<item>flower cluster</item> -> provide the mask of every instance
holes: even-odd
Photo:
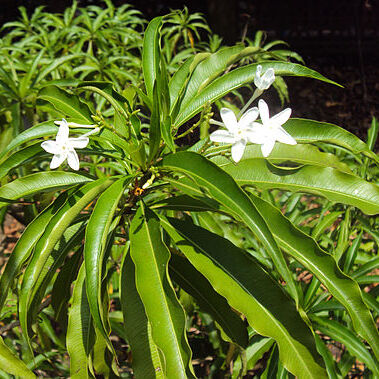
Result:
[[[79,160],[75,149],[80,148],[85,148],[89,142],[88,136],[99,131],[99,127],[77,138],[69,138],[69,126],[82,127],[94,127],[94,125],[84,125],[73,123],[69,123],[64,119],[55,123],[59,125],[59,127],[55,141],[52,140],[48,140],[41,143],[41,147],[47,152],[53,154],[53,157],[50,164],[50,168],[54,169],[60,166],[66,159],[69,166],[74,170],[79,170]]]
[[[227,108],[222,108],[220,111],[221,118],[227,130],[217,130],[210,135],[211,142],[215,142],[232,144],[231,152],[232,158],[235,162],[239,162],[243,155],[247,142],[260,144],[263,157],[268,157],[274,147],[276,141],[287,144],[294,145],[298,142],[281,127],[289,118],[291,114],[291,109],[287,108],[279,113],[270,118],[268,106],[266,102],[261,99],[258,103],[258,107],[252,108],[245,112],[238,121],[233,111]],[[262,76],[262,66],[258,65],[255,77],[254,82],[258,89],[262,91],[270,87],[275,79],[274,70],[269,68]],[[255,122],[260,114],[261,123]]]

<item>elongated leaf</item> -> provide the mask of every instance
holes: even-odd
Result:
[[[136,281],[136,287],[143,303],[151,328],[152,337],[164,357],[164,367],[162,367],[165,377],[186,378],[194,378],[191,363],[191,351],[188,344],[185,332],[185,314],[177,298],[167,273],[170,253],[162,240],[159,220],[156,215],[141,204],[130,226],[131,257],[135,265]]]
[[[132,366],[136,378],[164,378],[163,370],[161,369],[165,365],[162,361],[157,347],[152,339],[151,332],[151,326],[146,315],[144,306],[138,293],[135,282],[135,266],[128,252],[124,257],[121,269],[120,282],[120,299],[123,316],[123,324],[127,337],[128,343],[130,344],[133,356]]]
[[[32,145],[14,153],[10,157],[0,164],[0,179],[7,175],[9,171],[19,166],[27,163],[33,159],[33,158],[37,158],[44,154],[44,150],[41,147],[40,143]]]
[[[196,66],[186,87],[185,94],[180,107],[184,109],[190,100],[195,96],[215,77],[223,72],[227,67],[233,56],[237,56],[244,48],[243,44],[229,47],[225,47],[207,57],[207,58],[203,60]]]
[[[61,268],[55,280],[51,294],[51,305],[54,310],[55,318],[58,322],[61,328],[65,331],[67,330],[68,318],[67,311],[68,307],[68,303],[70,299],[71,295],[71,287],[73,282],[77,277],[80,266],[80,262],[82,255],[82,251],[80,250],[73,255],[69,258]]]
[[[159,64],[160,60],[159,55],[159,42],[160,38],[159,31],[161,27],[162,23],[162,17],[156,17],[151,21],[146,29],[144,36],[143,48],[142,57],[142,65],[145,84],[147,93],[150,99],[154,98],[153,97],[153,91],[154,83],[157,78],[157,74],[159,69]]]
[[[339,371],[337,367],[336,368],[336,363],[333,356],[332,355],[330,350],[326,347],[324,343],[319,336],[316,333],[315,337],[316,345],[317,345],[317,349],[322,356],[324,360],[329,379],[336,379],[341,378],[341,375],[338,375]]]
[[[84,253],[84,257],[87,276],[86,282],[87,294],[92,316],[97,327],[107,341],[108,346],[112,351],[112,345],[109,339],[106,322],[102,313],[102,294],[101,290],[103,261],[109,230],[120,199],[124,192],[127,185],[131,180],[129,177],[124,177],[115,182],[100,196],[90,217],[86,231]]]
[[[185,195],[180,195],[178,196],[172,197],[159,201],[155,203],[150,207],[155,208],[159,208],[175,210],[180,211],[190,211],[197,212],[213,210],[218,208],[218,203],[214,200],[213,207],[208,204],[211,199],[200,197],[192,197]]]
[[[259,335],[255,335],[246,350],[244,359],[246,360],[246,369],[253,369],[258,360],[262,358],[263,354],[264,354],[271,348],[275,341],[270,338],[263,338]],[[233,368],[233,372],[232,379],[236,379],[241,377],[242,363],[241,355],[234,361]]]
[[[112,180],[105,178],[89,183],[76,191],[69,197],[67,201],[59,210],[50,221],[43,234],[36,245],[32,259],[25,272],[20,293],[19,306],[19,317],[21,326],[24,332],[24,337],[28,340],[30,325],[36,315],[29,311],[31,302],[38,288],[37,284],[40,277],[43,272],[46,263],[53,249],[65,231],[78,215],[85,206],[86,206],[112,183]]]
[[[270,163],[276,164],[289,161],[298,163],[304,165],[310,165],[324,167],[331,167],[347,173],[352,173],[349,167],[338,159],[335,155],[328,153],[321,152],[318,148],[312,145],[308,144],[287,145],[287,144],[276,143],[272,151],[267,159]],[[241,160],[242,161],[249,159],[263,158],[260,145],[252,144],[247,146]],[[231,158],[228,158],[223,155],[218,155],[209,159],[221,167],[230,163],[232,163]],[[210,156],[217,152],[221,152],[230,151],[230,146],[226,146],[210,149],[209,148],[206,154]]]
[[[43,233],[46,227],[54,215],[67,200],[67,193],[63,193],[47,208],[34,219],[26,228],[18,241],[9,258],[0,280],[0,286],[1,290],[0,295],[0,311],[8,294],[8,291],[15,277],[20,271],[22,266],[29,257],[35,244]]]
[[[93,121],[91,116],[91,112],[87,105],[82,102],[76,95],[72,95],[56,86],[47,86],[40,90],[38,94],[38,97],[51,103],[57,111],[61,112],[63,116],[71,117],[74,120],[79,123],[86,124],[92,124]]]
[[[93,378],[89,369],[90,361],[89,356],[94,345],[95,333],[92,323],[92,319],[87,298],[85,286],[85,268],[83,262],[76,281],[74,287],[71,306],[69,312],[69,317],[66,342],[67,344],[67,348],[70,358],[70,370],[71,378],[75,379],[88,378]]]
[[[342,325],[336,321],[331,320],[324,318],[312,315],[311,319],[316,322],[317,327],[322,333],[327,335],[333,339],[344,344],[347,349],[351,354],[356,356],[358,360],[366,364],[375,375],[379,377],[379,364],[371,355],[364,345],[346,326]]]
[[[25,272],[22,288],[20,292],[20,299],[19,314],[23,314],[24,308],[24,303],[21,304],[21,298],[24,294],[24,283],[28,291],[28,303],[30,304],[28,310],[28,317],[30,320],[30,325],[35,320],[43,298],[44,298],[47,288],[50,284],[58,268],[60,267],[66,256],[78,246],[81,245],[84,235],[86,224],[86,219],[89,216],[85,216],[84,222],[81,217],[77,222],[67,228],[47,258],[38,250],[40,247],[40,243],[37,243],[32,259]],[[38,275],[33,275],[33,287],[29,289],[28,282],[29,276],[32,268],[36,271],[35,266],[39,266],[38,271]],[[69,197],[68,202],[72,201],[74,197]],[[51,224],[55,221],[53,217]]]
[[[317,353],[312,332],[297,312],[295,304],[286,295],[282,289],[261,267],[252,257],[223,238],[189,222],[170,218],[169,223],[163,222],[164,226],[177,246],[186,256],[195,267],[206,276],[216,291],[226,298],[230,305],[245,315],[251,325],[259,334],[271,337],[276,340],[279,346],[281,359],[287,369],[300,378],[321,378],[326,377],[321,358]]]
[[[124,116],[125,120],[128,120],[129,118],[127,111],[125,107],[129,105],[127,99],[114,90],[112,83],[106,82],[86,81],[79,84],[77,89],[82,89],[97,93],[106,99],[113,107],[119,114]]]
[[[251,198],[261,214],[263,214],[280,246],[313,273],[326,286],[333,296],[345,306],[353,322],[353,326],[357,333],[367,340],[377,357],[379,357],[379,335],[371,315],[367,307],[363,301],[361,291],[357,283],[341,271],[332,256],[323,251],[313,239],[298,229],[276,208],[264,200],[252,195]]]
[[[159,97],[161,95],[158,91],[157,83],[155,83],[153,90],[153,101],[152,110],[149,129],[149,160],[152,161],[156,156],[158,152],[160,144],[161,138],[161,113]]]
[[[19,178],[5,185],[0,188],[0,198],[15,200],[20,198],[29,197],[35,194],[44,192],[45,191],[53,191],[68,188],[78,184],[80,184],[91,181],[89,178],[72,172],[54,171],[50,172],[42,172],[33,174]],[[0,208],[6,205],[8,203],[0,201]]]
[[[84,57],[87,55],[80,53],[77,54],[75,54],[63,56],[57,59],[55,59],[40,72],[39,73],[34,82],[34,83],[38,83],[58,67],[67,62],[77,58]],[[69,82],[68,85],[73,85],[73,83]],[[71,80],[73,79],[69,79],[67,80]],[[51,83],[51,81],[48,82]]]
[[[317,194],[325,197],[334,202],[339,202],[357,207],[367,214],[375,214],[379,213],[379,186],[368,182],[356,176],[342,172],[332,168],[324,168],[307,165],[303,167],[291,170],[282,170],[269,166],[264,159],[260,158],[242,160],[239,164],[229,163],[221,167],[234,178],[239,185],[249,185],[264,189],[276,188]]]
[[[327,288],[333,296],[345,306],[353,322],[353,326],[357,333],[367,340],[378,359],[379,356],[379,335],[372,317],[366,305],[362,299],[362,293],[357,283],[341,271],[333,257],[320,248],[313,238],[302,232],[296,227],[275,207],[268,202],[250,193],[250,198],[259,211],[264,217],[271,229],[275,238],[283,249],[317,277]],[[174,184],[179,186],[180,189],[192,196],[197,194],[211,209],[213,206],[213,200],[210,202],[205,199],[204,194],[195,184],[187,181],[181,186],[181,181],[175,180]],[[367,269],[370,271],[378,265],[374,263]]]
[[[296,300],[298,300],[298,292],[294,281],[285,261],[282,253],[279,249],[265,221],[254,205],[246,194],[227,173],[200,155],[192,152],[181,152],[166,156],[162,162],[163,167],[178,171],[184,173],[192,178],[198,186],[210,194],[210,197],[222,204],[230,213],[239,219],[242,219],[262,243],[271,257],[278,271],[287,283],[289,290]]]
[[[36,378],[36,377],[31,370],[29,370],[25,363],[16,356],[13,353],[3,341],[3,340],[0,336],[0,369],[13,375],[21,377],[27,379],[32,378]]]
[[[297,141],[302,143],[323,142],[327,142],[344,147],[356,154],[361,153],[379,162],[379,159],[377,155],[371,151],[367,144],[365,143],[353,134],[336,125],[327,123],[304,119],[298,119],[294,118],[288,120],[285,124],[285,128]]]
[[[186,87],[188,83],[193,72],[199,63],[211,55],[210,53],[203,52],[205,53],[199,53],[194,56],[187,59],[180,67],[175,73],[169,82],[170,105],[171,103],[170,112],[171,118],[174,119],[175,118],[180,107],[181,101],[185,93]]]
[[[219,99],[234,90],[253,82],[256,71],[257,63],[254,63],[234,70],[215,80],[203,89],[200,93],[195,96],[187,103],[185,107],[181,108],[179,113],[174,121],[174,125],[178,127],[198,113],[206,103],[213,102]],[[320,80],[328,83],[337,84],[312,70],[300,65],[286,62],[274,62],[260,62],[264,72],[269,68],[273,68],[277,76],[302,76]]]
[[[230,339],[245,349],[248,343],[248,336],[245,324],[239,316],[231,309],[226,300],[215,291],[207,279],[202,275],[184,258],[178,255],[172,255],[169,263],[170,275],[178,285],[195,298],[201,309],[210,314]]]
[[[2,159],[8,152],[21,145],[25,143],[39,138],[56,134],[58,130],[58,126],[55,125],[53,121],[47,121],[34,126],[26,130],[12,139],[12,140],[0,154],[0,159]]]
[[[45,51],[45,49],[41,49],[41,50],[34,59],[32,63],[28,69],[25,75],[20,82],[19,87],[19,95],[22,99],[23,98],[27,95],[28,90],[30,90],[30,86],[32,77],[37,69],[39,63]]]
[[[94,369],[97,375],[101,376],[105,378],[115,377],[119,376],[118,373],[117,368],[115,364],[114,358],[110,352],[107,347],[107,342],[99,330],[95,326],[96,337],[95,344],[93,348],[93,359],[92,361]]]

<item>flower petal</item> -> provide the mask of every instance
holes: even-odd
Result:
[[[264,142],[266,143],[261,144],[261,148],[262,154],[264,157],[268,157],[272,150],[275,144],[275,140],[273,139],[269,139]]]
[[[227,108],[221,108],[220,113],[222,120],[228,130],[232,133],[234,133],[236,130],[237,132],[238,126],[237,119],[233,111]]]
[[[225,130],[216,130],[216,131],[210,134],[210,139],[212,142],[227,143],[233,143],[235,142],[235,138],[229,131]]]
[[[264,90],[268,89],[274,81],[275,79],[275,74],[273,69],[271,68],[269,68],[263,75],[261,79],[261,85],[259,88],[259,89]]]
[[[242,129],[248,126],[252,126],[251,125],[257,118],[259,114],[259,111],[257,107],[254,107],[250,109],[243,114],[238,123],[238,126]]]
[[[254,123],[260,126],[255,126],[249,130],[245,131],[244,135],[248,142],[259,144],[264,144],[268,137],[266,128],[264,127],[260,124]]]
[[[66,154],[55,154],[52,159],[50,164],[50,168],[53,169],[54,169],[60,166],[65,160],[67,156]]]
[[[256,69],[256,72],[254,78],[254,83],[257,88],[260,88],[262,82],[261,79],[262,66],[260,65],[258,65]]]
[[[68,152],[67,159],[68,165],[74,170],[79,170],[79,159],[77,153],[73,149]]]
[[[41,147],[47,152],[53,154],[58,154],[60,153],[60,149],[58,144],[54,141],[52,140],[48,140],[41,143]]]
[[[62,122],[59,127],[56,137],[56,141],[60,144],[65,144],[68,139],[69,133],[69,127],[67,121],[64,119],[62,119]]]
[[[88,145],[89,141],[89,137],[85,137],[81,136],[83,137],[73,138],[69,138],[68,143],[72,148],[84,148]]]
[[[269,111],[267,103],[262,99],[260,99],[258,103],[258,106],[260,114],[261,119],[263,124],[267,124],[269,121],[270,120],[269,115]]]
[[[273,124],[281,126],[282,125],[289,119],[292,111],[291,108],[287,108],[275,115],[270,119],[270,124]]]
[[[296,145],[297,143],[295,139],[281,127],[279,127],[275,132],[275,139],[280,142],[286,144],[292,145]]]
[[[231,152],[232,158],[235,162],[239,162],[244,152],[246,144],[246,140],[242,139],[232,145]]]

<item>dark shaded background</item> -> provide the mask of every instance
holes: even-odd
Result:
[[[187,6],[190,12],[203,12],[213,31],[223,37],[225,44],[234,44],[245,31],[248,37],[253,37],[256,30],[265,30],[267,34],[266,40],[282,39],[290,44],[290,49],[297,52],[305,59],[306,65],[343,85],[342,89],[307,79],[293,78],[287,79],[290,92],[290,103],[294,116],[310,118],[335,123],[344,127],[364,138],[373,114],[378,117],[379,99],[379,1],[373,0],[243,0],[112,0],[115,5],[130,3],[143,12],[147,19],[168,13],[171,9],[179,9]],[[18,6],[25,6],[31,14],[38,5],[45,5],[49,12],[61,12],[71,4],[71,0],[0,0],[0,24],[19,17]],[[78,5],[101,4],[99,0],[80,0]],[[279,102],[274,92],[270,92],[274,102],[279,106]]]

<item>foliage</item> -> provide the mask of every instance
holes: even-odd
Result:
[[[0,279],[0,317],[5,326],[0,348],[1,376],[35,377],[39,369],[50,375],[77,378],[104,376],[138,377],[193,377],[203,375],[191,364],[196,338],[188,330],[200,319],[217,357],[211,364],[209,376],[221,374],[242,378],[263,357],[263,377],[335,378],[344,377],[360,363],[365,376],[378,376],[379,336],[374,322],[379,313],[376,275],[370,275],[377,266],[379,196],[378,157],[373,150],[379,129],[374,118],[366,143],[338,126],[311,120],[291,119],[282,126],[297,142],[296,146],[277,142],[271,154],[265,159],[258,144],[248,144],[238,164],[230,158],[230,145],[212,145],[207,134],[216,112],[224,97],[253,84],[259,63],[264,71],[272,68],[279,88],[285,76],[301,76],[336,84],[318,73],[286,58],[301,59],[287,51],[272,52],[275,43],[263,45],[261,33],[247,43],[213,50],[218,39],[213,36],[207,52],[199,41],[209,29],[202,15],[176,11],[169,16],[155,18],[146,26],[141,14],[126,5],[116,9],[109,0],[105,9],[94,5],[78,10],[75,2],[63,15],[47,14],[40,6],[30,18],[21,7],[22,20],[4,25],[8,33],[1,39],[0,78],[3,125],[15,131],[0,153],[0,208],[14,214],[21,206],[26,228],[8,259]],[[40,147],[45,138],[53,139],[62,128],[49,119],[60,120],[66,118],[71,133],[90,140],[89,146],[78,151],[81,157],[80,171],[48,169],[51,156]],[[187,144],[185,139],[198,127],[204,136],[196,143]],[[340,348],[341,358],[334,360],[328,347]],[[254,91],[253,100],[264,91]],[[70,364],[62,358],[68,352]],[[131,349],[133,360],[126,358]]]

